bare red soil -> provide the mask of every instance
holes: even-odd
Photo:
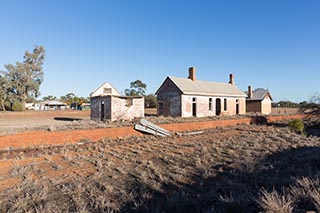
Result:
[[[82,140],[98,141],[104,138],[120,138],[130,136],[142,136],[142,134],[134,130],[132,125],[131,127],[105,128],[100,129],[80,130],[63,131],[59,132],[39,131],[34,131],[20,132],[15,134],[9,135],[0,136],[0,150],[5,150],[23,148],[32,148],[36,147],[58,145],[69,144],[73,144],[77,143]],[[227,120],[221,120],[209,121],[195,122],[181,123],[165,124],[159,125],[162,127],[170,131],[175,132],[180,132],[200,130],[214,128],[219,126],[220,127],[231,126],[239,124],[250,124],[251,120],[250,118],[241,118],[243,119]],[[289,115],[287,116],[279,116],[269,117],[267,121],[272,122],[279,120],[289,119],[296,118],[302,118],[303,115]]]

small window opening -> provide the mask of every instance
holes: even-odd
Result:
[[[126,105],[124,106],[129,107],[133,105],[133,99],[129,98],[127,99],[126,100]]]

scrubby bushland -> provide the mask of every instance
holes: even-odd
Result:
[[[291,130],[297,133],[302,134],[304,131],[304,124],[302,119],[293,119],[293,120],[289,122],[289,126]]]
[[[23,105],[21,103],[15,102],[17,103],[14,103],[12,107],[12,111],[23,111],[24,109]]]
[[[307,135],[313,135],[320,136],[320,94],[315,94],[312,98],[310,102],[311,103],[306,103],[301,106],[299,110],[303,113],[307,115],[306,120],[305,118],[306,127],[306,131]]]
[[[236,127],[218,128],[207,131],[203,134],[188,136],[175,136],[171,138],[157,138],[150,136],[141,138],[135,137],[113,140],[105,140],[98,143],[89,143],[83,140],[81,145],[45,148],[29,154],[25,151],[25,156],[19,156],[25,161],[18,161],[13,166],[10,172],[10,178],[22,180],[14,186],[0,193],[0,206],[4,212],[109,212],[113,211],[128,212],[138,211],[143,212],[257,212],[261,211],[272,212],[294,212],[319,211],[320,141],[317,137],[309,137],[291,132],[289,128],[241,125]],[[2,158],[9,158],[11,154],[7,151],[1,154]],[[31,164],[21,164],[27,161],[29,155]],[[38,161],[32,161],[34,155]],[[46,159],[42,162],[38,160],[42,158]]]

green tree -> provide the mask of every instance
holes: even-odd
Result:
[[[8,100],[12,105],[14,101],[20,102],[24,110],[25,103],[28,98],[33,97],[37,97],[40,93],[39,88],[43,80],[43,63],[45,56],[45,50],[43,46],[35,46],[32,52],[26,51],[25,53],[23,62],[18,62],[14,65],[10,64],[5,65],[6,70],[5,75],[7,82],[7,91],[12,94],[8,95]]]
[[[129,89],[125,89],[125,95],[128,96],[145,96],[147,85],[140,80],[136,80],[136,81],[130,83],[130,87]]]
[[[69,105],[69,106],[74,102],[74,98],[76,97],[74,93],[68,93],[65,95],[60,97],[60,100],[65,103]]]
[[[155,95],[154,94],[150,94],[146,96],[145,97],[145,107],[148,108],[156,108],[157,106],[157,99]]]
[[[295,108],[299,107],[299,104],[289,101],[278,101],[280,102],[273,104],[277,107],[291,108]]]
[[[89,98],[79,97],[77,96],[73,93],[68,93],[64,96],[62,96],[61,95],[60,100],[63,102],[69,105],[70,106],[74,107],[75,109],[79,108],[77,107],[84,103],[88,103],[90,102]]]
[[[8,96],[8,83],[6,78],[2,76],[0,76],[0,104],[1,110],[5,111],[6,110],[5,105],[5,101],[7,100]]]
[[[8,77],[8,73],[4,71],[1,71],[2,75],[1,77],[0,75],[0,86],[1,106],[1,110],[5,111],[7,109],[11,110],[13,109],[13,105],[17,103],[20,103],[21,101],[18,96],[14,93],[15,88],[14,86],[15,82],[11,80],[11,82]]]
[[[46,96],[42,98],[43,101],[50,100],[57,100],[57,97],[50,95]]]

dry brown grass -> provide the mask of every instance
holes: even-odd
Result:
[[[307,137],[293,133],[286,127],[273,127],[240,125],[233,127],[210,129],[199,135],[177,136],[166,138],[156,138],[152,136],[123,138],[112,140],[106,139],[96,143],[85,141],[81,144],[22,151],[23,158],[15,158],[21,151],[7,151],[0,154],[0,165],[10,165],[6,172],[2,167],[0,184],[8,183],[12,180],[17,180],[14,185],[7,185],[0,191],[0,205],[4,212],[108,212],[116,211],[169,212],[252,212],[264,211],[303,212],[308,210],[319,211],[320,141],[318,137]]]

